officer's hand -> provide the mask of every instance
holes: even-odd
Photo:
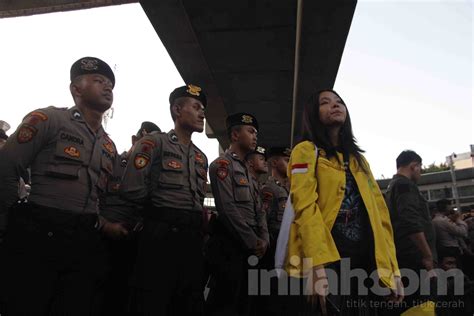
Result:
[[[255,255],[260,258],[262,258],[264,255],[267,249],[268,244],[265,240],[259,239],[258,238],[255,251]]]
[[[114,222],[105,222],[102,227],[102,232],[108,237],[112,239],[118,240],[121,239],[126,238],[129,234],[128,230],[124,227],[122,223]]]

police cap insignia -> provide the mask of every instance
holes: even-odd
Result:
[[[94,57],[83,57],[75,62],[71,67],[70,74],[70,80],[73,81],[77,77],[82,75],[91,74],[99,74],[104,76],[109,79],[112,83],[113,88],[115,85],[115,77],[113,72],[109,65],[103,61],[98,58]]]
[[[205,93],[203,92],[201,87],[191,84],[187,84],[189,85],[179,87],[172,91],[170,95],[169,100],[170,105],[173,105],[175,100],[182,97],[190,97],[200,101],[205,108],[207,105],[207,98]]]
[[[265,148],[261,146],[257,146],[254,151],[252,151],[246,154],[245,159],[246,160],[247,160],[253,155],[258,154],[263,156],[267,159],[266,150]]]
[[[244,123],[248,124],[253,122],[253,118],[251,116],[247,115],[242,115],[242,120],[241,118],[242,123]]]
[[[258,123],[256,118],[252,115],[248,113],[234,113],[236,114],[229,115],[226,120],[226,125],[228,130],[229,129],[234,126],[242,125],[246,125],[253,126],[254,128],[258,130]]]
[[[89,71],[92,71],[98,69],[98,62],[96,59],[84,58],[81,61],[81,66],[80,64],[81,69]]]
[[[187,85],[188,89],[185,91],[188,93],[195,96],[199,96],[201,91],[201,88],[199,86],[191,85],[193,84],[189,84]]]

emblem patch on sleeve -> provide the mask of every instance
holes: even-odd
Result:
[[[195,160],[199,163],[203,164],[204,162],[204,160],[202,154],[196,151],[195,152]]]
[[[107,142],[103,144],[103,146],[109,153],[113,153],[115,152],[114,147],[111,141],[107,141]]]
[[[37,129],[35,127],[24,124],[20,127],[20,128],[17,135],[17,142],[21,144],[26,143],[32,140],[36,134],[37,133]]]
[[[221,167],[225,167],[230,164],[230,162],[224,159],[220,159],[215,162],[221,166]]]
[[[228,169],[226,167],[222,167],[222,166],[218,168],[217,169],[217,176],[220,180],[224,180],[228,175]]]
[[[64,152],[70,156],[70,157],[79,158],[80,156],[80,152],[76,147],[72,146],[69,146],[64,149]]]
[[[138,154],[135,156],[134,163],[136,169],[141,169],[147,166],[149,162],[149,157],[146,156],[141,154]]]
[[[33,126],[39,123],[40,122],[45,121],[49,118],[48,117],[46,114],[39,112],[35,111],[37,112],[32,112],[24,119],[24,123],[29,124],[27,125]]]
[[[266,191],[264,191],[263,194],[263,199],[266,200],[272,200],[273,198],[273,193]]]

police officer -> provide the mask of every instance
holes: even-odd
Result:
[[[270,239],[270,245],[262,261],[262,267],[270,271],[275,268],[275,254],[276,244],[285,208],[289,193],[289,183],[287,174],[288,161],[292,151],[288,148],[282,147],[273,147],[268,150],[268,163],[271,168],[271,174],[262,186],[261,195],[263,203],[263,209],[266,215]],[[292,303],[287,297],[278,295],[278,280],[276,276],[272,276],[270,283],[270,296],[262,297],[263,304],[260,305],[262,314],[274,315],[291,314],[290,307]]]
[[[103,311],[103,315],[122,314],[127,310],[129,295],[128,284],[129,278],[132,272],[136,256],[136,234],[141,230],[142,224],[142,220],[134,204],[122,199],[119,194],[121,179],[127,165],[129,156],[134,147],[130,147],[130,150],[116,156],[113,169],[113,173],[109,180],[106,193],[100,204],[100,214],[105,220],[103,226],[103,230],[110,231],[109,237],[107,241],[107,246],[109,257],[109,264],[110,270],[106,284]],[[162,132],[156,124],[146,121],[141,124],[140,128],[136,134],[132,136],[132,146],[140,139],[144,136],[152,132]]]
[[[245,157],[245,162],[248,169],[251,181],[253,188],[254,193],[255,191],[257,204],[256,208],[261,216],[265,216],[262,208],[261,189],[261,184],[259,180],[259,176],[266,174],[268,171],[268,167],[266,157],[266,149],[261,146],[256,146],[255,150],[249,153]]]
[[[103,114],[112,106],[115,77],[110,67],[100,59],[92,57],[84,57],[73,63],[70,73],[70,91],[76,105],[70,109],[51,107],[35,110],[27,115],[17,130],[8,140],[0,155],[0,231],[6,235],[1,250],[0,274],[2,293],[7,315],[47,315],[52,309],[59,314],[76,315],[89,315],[94,313],[99,306],[97,299],[98,287],[105,274],[104,246],[99,233],[101,226],[98,217],[98,198],[105,190],[108,178],[111,174],[116,153],[115,145],[105,132],[101,124]],[[18,179],[27,167],[31,167],[32,189],[28,203],[16,204]]]
[[[248,153],[245,157],[245,161],[249,170],[249,172],[252,178],[259,188],[259,183],[258,179],[260,175],[265,175],[268,171],[267,158],[266,149],[261,146],[257,146],[254,151]],[[260,189],[257,190],[260,192]]]
[[[289,193],[289,184],[287,174],[288,163],[291,152],[290,148],[280,147],[272,147],[268,152],[268,161],[271,167],[271,175],[267,180],[263,186],[261,192],[263,203],[263,208],[266,214],[270,238],[270,248],[268,254],[273,260],[275,246],[279,231],[286,203]],[[273,264],[269,267],[274,268]]]
[[[133,285],[136,289],[135,302],[137,311],[148,315],[201,314],[203,307],[203,293],[202,280],[204,260],[202,250],[203,246],[202,233],[203,204],[206,192],[208,163],[205,154],[191,142],[191,137],[194,132],[202,132],[204,127],[204,111],[207,103],[206,96],[200,87],[190,84],[174,90],[170,95],[170,112],[176,128],[167,133],[154,132],[146,135],[136,143],[125,171],[120,189],[124,198],[134,202],[141,210],[143,218],[143,229],[139,235],[137,260],[133,278]]]
[[[261,258],[264,254],[268,245],[268,233],[266,221],[262,210],[258,208],[258,193],[252,183],[252,179],[244,161],[245,156],[256,149],[258,124],[255,117],[246,113],[238,113],[228,117],[226,121],[228,136],[231,144],[228,150],[211,164],[210,171],[211,185],[218,215],[213,225],[213,232],[207,246],[207,256],[212,268],[209,286],[210,290],[208,298],[208,313],[216,315],[223,315],[247,314],[254,311],[255,305],[248,294],[247,281],[248,260],[259,261],[255,256]]]

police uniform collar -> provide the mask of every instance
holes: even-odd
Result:
[[[84,123],[90,128],[85,120],[84,121],[83,115],[80,111],[79,107],[77,105],[73,107],[69,109],[69,110],[71,114],[71,119],[77,121]],[[103,135],[108,138],[108,134],[105,131],[102,125],[101,125],[99,129],[95,132],[94,132],[97,136],[101,136]]]
[[[174,129],[173,129],[168,132],[168,136],[170,140],[171,141],[175,143],[178,143],[179,140],[177,134],[176,136],[176,132],[175,133]]]
[[[238,155],[234,152],[229,150],[228,148],[225,152],[225,154],[226,154],[231,157],[231,158],[240,162],[242,162],[242,161]]]
[[[84,121],[83,119],[83,115],[82,114],[77,106],[73,106],[75,107],[70,108],[71,117],[73,120]]]
[[[274,176],[269,176],[268,179],[270,181],[272,181],[278,185],[280,185],[280,182],[273,177]]]

